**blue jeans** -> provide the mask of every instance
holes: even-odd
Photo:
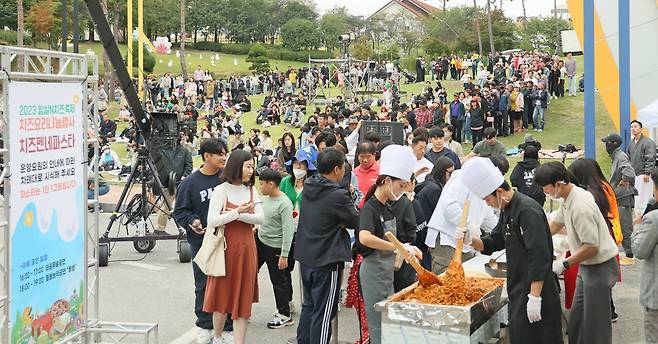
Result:
[[[569,93],[570,95],[575,94],[576,94],[578,89],[578,85],[576,76],[571,77],[567,76],[568,87]]]
[[[543,130],[544,128],[544,116],[545,110],[543,107],[539,106],[535,106],[533,114],[533,120],[534,128],[536,129]]]
[[[462,129],[462,133],[461,137],[463,141],[470,141],[472,140],[471,129],[471,117],[466,117]]]

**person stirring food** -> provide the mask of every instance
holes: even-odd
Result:
[[[379,176],[366,195],[365,202],[359,215],[359,228],[357,232],[358,241],[357,246],[358,250],[364,257],[359,270],[359,279],[365,305],[371,344],[378,344],[382,342],[381,333],[381,313],[374,309],[374,304],[392,295],[394,290],[394,267],[396,246],[383,238],[386,231],[396,235],[396,219],[389,203],[399,200],[405,193],[405,187],[412,175],[415,159],[412,153],[403,146],[391,145],[382,150]],[[416,247],[404,244],[410,254],[422,260],[422,252]]]
[[[530,337],[538,343],[562,343],[561,312],[557,281],[552,271],[552,259],[553,247],[550,230],[544,211],[537,202],[525,195],[512,189],[499,170],[490,159],[477,157],[466,163],[461,171],[461,179],[471,192],[484,201],[491,207],[501,211],[498,223],[491,233],[481,238],[465,239],[465,243],[470,241],[473,248],[488,255],[506,248],[507,262],[507,288],[509,299],[510,343],[526,343]]]

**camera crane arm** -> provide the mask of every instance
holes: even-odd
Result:
[[[117,76],[122,90],[132,111],[140,132],[148,147],[150,143],[150,117],[142,105],[132,80],[122,57],[118,46],[104,12],[100,0],[85,0],[87,6],[90,14],[100,38],[105,51],[108,55],[112,66],[115,70]],[[127,33],[130,38],[132,33]]]

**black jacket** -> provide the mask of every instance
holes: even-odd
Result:
[[[352,228],[356,229],[359,225],[358,213],[350,197],[349,192],[338,184],[318,174],[309,178],[305,182],[300,211],[300,215],[295,243],[295,260],[307,266],[318,268],[351,260],[352,256],[350,245],[350,236],[345,228]]]
[[[471,108],[470,112],[471,116],[471,128],[480,128],[484,126],[484,112],[482,108],[480,107],[476,107],[478,108]]]
[[[424,183],[423,181],[424,187],[420,190],[416,189],[416,195],[415,199],[420,205],[425,218],[429,220],[432,216],[438,202],[440,196],[442,192],[443,186],[437,182],[429,178],[428,177]]]
[[[561,318],[561,311],[557,280],[551,269],[553,248],[549,226],[543,208],[524,195],[517,192],[513,196],[508,205],[501,213],[498,224],[489,235],[482,237],[484,248],[483,253],[489,255],[496,251],[506,249],[507,261],[507,289],[509,300],[508,308],[510,323],[510,336],[512,344],[523,343],[528,343],[528,338],[533,338],[533,343],[540,344],[544,343],[549,344],[562,343]],[[529,323],[527,315],[527,296],[530,291],[530,285],[531,281],[544,281],[541,293],[542,300],[541,321],[533,324]]]
[[[510,175],[510,179],[512,186],[517,188],[519,192],[524,194],[538,202],[542,206],[544,205],[546,197],[541,186],[540,186],[534,182],[534,171],[540,164],[538,160],[534,159],[528,159],[518,162]]]

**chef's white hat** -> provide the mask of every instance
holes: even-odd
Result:
[[[467,186],[469,190],[479,198],[483,199],[492,193],[504,183],[504,177],[500,171],[492,162],[489,158],[474,157],[464,164],[460,176],[462,182]]]
[[[400,145],[390,145],[381,150],[380,167],[380,175],[384,175],[401,179],[405,181],[409,181],[413,172],[413,169],[416,163],[416,159],[411,150]]]

